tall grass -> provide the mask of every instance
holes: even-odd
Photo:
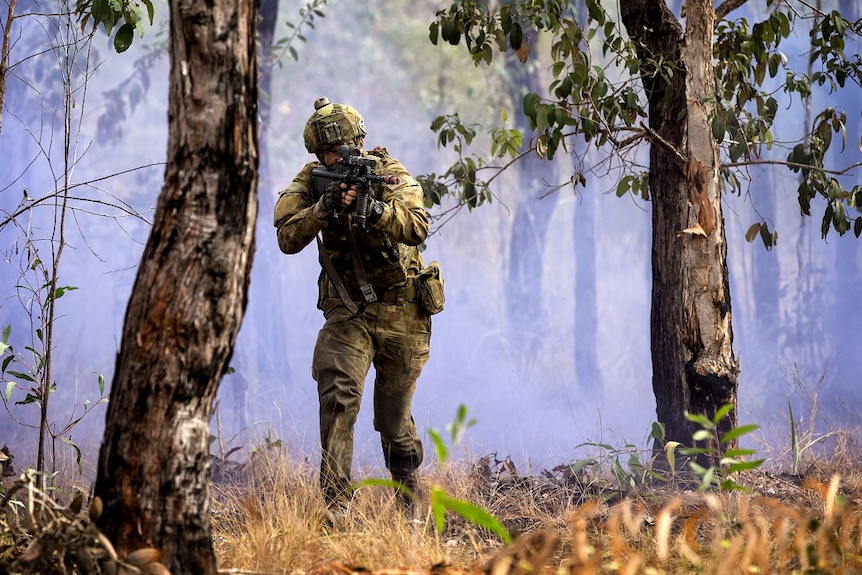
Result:
[[[360,488],[352,501],[347,525],[335,530],[326,528],[315,472],[307,463],[296,464],[281,456],[257,459],[240,480],[216,487],[213,516],[214,538],[220,571],[236,573],[340,573],[402,569],[420,572],[466,571],[502,575],[506,573],[862,573],[862,482],[854,464],[842,464],[843,477],[821,473],[804,479],[751,470],[739,478],[751,492],[702,492],[667,488],[658,483],[623,495],[618,491],[588,491],[576,480],[559,476],[525,477],[489,468],[487,459],[423,470],[423,484],[444,487],[450,495],[473,502],[491,512],[517,537],[512,545],[504,546],[498,537],[456,515],[447,516],[444,531],[437,531],[426,500],[421,500],[419,521],[410,521],[400,513],[390,489]]]

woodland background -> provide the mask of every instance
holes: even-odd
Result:
[[[649,332],[649,204],[629,195],[618,199],[614,180],[592,176],[585,189],[550,192],[547,184],[565,177],[572,160],[561,153],[553,164],[515,166],[497,187],[495,201],[475,211],[434,208],[435,224],[424,258],[441,261],[446,279],[447,309],[434,318],[432,357],[420,381],[413,408],[419,429],[442,428],[464,403],[478,422],[467,437],[471,450],[512,457],[518,464],[542,470],[591,448],[583,442],[642,443],[656,414],[650,383]],[[461,48],[430,45],[427,28],[439,6],[434,1],[329,2],[311,27],[302,27],[306,42],[292,41],[298,61],[286,50],[272,72],[268,115],[261,124],[262,150],[257,244],[247,311],[231,364],[235,371],[222,380],[213,432],[225,446],[247,450],[265,438],[283,440],[297,459],[316,458],[317,399],[309,365],[321,314],[315,308],[318,267],[314,250],[290,257],[278,253],[270,216],[277,193],[310,157],[302,146],[302,127],[319,95],[355,106],[368,120],[368,146],[384,145],[416,175],[442,171],[452,162],[451,151],[438,149],[429,127],[436,116],[457,111],[464,121],[487,126],[519,108],[524,78],[514,61],[476,69]],[[855,297],[862,275],[862,253],[853,234],[821,240],[818,222],[800,216],[793,175],[782,167],[752,167],[750,193],[725,198],[736,355],[740,356],[740,420],[760,423],[763,444],[780,448],[789,430],[787,402],[821,428],[854,427],[860,422],[858,332],[862,313]],[[78,111],[73,177],[81,194],[99,201],[106,194],[129,207],[124,212],[99,204],[75,212],[61,275],[61,285],[77,287],[58,300],[56,388],[50,419],[61,425],[99,397],[97,373],[110,381],[128,297],[164,173],[167,98],[166,11],[157,11],[157,24],[125,54],[116,54],[107,37],[96,36],[90,78],[76,96]],[[0,146],[0,208],[11,213],[23,196],[41,197],[62,174],[54,132],[61,124],[55,62],[35,57],[18,67],[7,89]],[[12,325],[12,338],[21,349],[31,335],[26,290],[20,290],[23,250],[22,230],[8,225],[0,233],[0,326]],[[98,406],[66,435],[80,449],[83,477],[91,477],[103,427],[103,413]],[[16,463],[26,467],[35,448],[35,431],[0,416],[0,437],[16,452]],[[357,455],[373,467],[382,468],[367,406],[357,426]],[[833,104],[847,109],[847,164],[858,156],[860,99],[847,94]],[[744,240],[745,232],[761,215],[773,223],[780,239],[772,251]],[[277,38],[291,37],[302,3],[281,2]],[[36,26],[24,29],[15,47],[19,54],[38,53],[47,32]],[[56,446],[57,470],[73,470],[76,451],[61,441]],[[50,227],[52,213],[35,211],[28,226],[34,239]],[[796,138],[805,126],[797,109],[777,121]],[[33,405],[16,405],[11,401],[12,414],[33,425],[39,420]],[[546,77],[548,66],[537,49],[527,65]],[[797,32],[798,54],[786,45],[788,59],[806,51],[807,31]],[[860,17],[855,2],[839,3],[850,20]],[[533,188],[526,189],[517,170],[532,170]],[[844,187],[859,183],[859,174],[849,174]]]

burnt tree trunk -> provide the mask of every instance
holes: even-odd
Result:
[[[163,551],[163,561],[174,575],[186,573],[207,574],[216,572],[209,520],[208,455],[209,422],[218,384],[228,364],[247,302],[257,208],[257,72],[254,36],[258,5],[256,0],[171,1],[169,127],[167,169],[153,224],[127,308],[121,346],[115,367],[95,490],[106,506],[98,524],[122,553],[148,545]]]
[[[653,221],[651,333],[654,390],[658,420],[665,425],[666,439],[692,445],[692,425],[685,417],[686,411],[712,417],[722,405],[737,403],[738,364],[732,350],[731,312],[724,223],[721,202],[717,145],[710,128],[711,108],[715,95],[712,49],[715,13],[711,0],[689,0],[686,4],[686,28],[685,32],[662,0],[622,0],[621,17],[630,36],[638,43],[641,60],[673,64],[673,76],[642,69],[641,77],[647,94],[651,143],[649,180]],[[720,424],[720,432],[737,426],[735,408]]]

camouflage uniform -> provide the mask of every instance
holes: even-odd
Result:
[[[320,404],[320,432],[322,452],[320,480],[327,505],[341,504],[350,480],[354,438],[354,426],[360,406],[365,380],[371,365],[375,366],[374,397],[374,428],[380,433],[385,463],[393,478],[415,491],[418,486],[416,471],[423,458],[422,444],[412,417],[410,407],[417,380],[429,356],[431,318],[418,302],[414,279],[424,265],[417,246],[425,240],[428,230],[428,221],[421,187],[399,162],[379,148],[364,155],[377,161],[376,174],[397,176],[401,182],[395,185],[380,183],[372,186],[372,196],[385,203],[383,214],[366,231],[351,229],[349,218],[342,215],[320,221],[312,213],[315,202],[311,172],[318,162],[306,164],[288,187],[281,192],[275,208],[274,222],[280,249],[287,254],[297,253],[308,245],[321,231],[325,248],[353,302],[362,302],[351,253],[349,234],[353,234],[361,255],[366,276],[379,300],[366,306],[364,314],[354,317],[341,300],[324,269],[320,275],[318,308],[323,311],[325,323],[319,333],[314,352],[311,376],[317,381]]]

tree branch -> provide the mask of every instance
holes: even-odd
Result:
[[[782,165],[790,168],[807,169],[833,175],[843,175],[861,166],[862,162],[858,162],[851,164],[840,170],[834,170],[821,167],[798,163],[779,160],[751,160],[751,161],[724,163],[720,164],[720,168],[734,168],[743,166],[758,165]]]
[[[7,20],[4,31],[4,36],[0,50],[0,131],[2,131],[2,126],[3,106],[5,98],[7,73],[8,67],[9,41],[16,3],[17,0],[11,0],[8,6]]]
[[[726,0],[721,4],[715,8],[715,15],[717,20],[723,19],[727,14],[745,4],[748,0]]]

